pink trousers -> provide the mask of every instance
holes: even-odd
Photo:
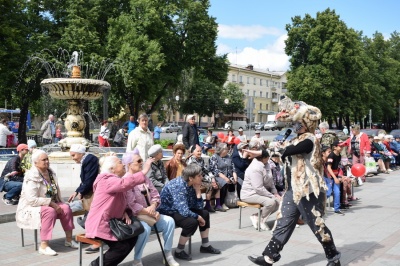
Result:
[[[42,241],[46,241],[51,240],[52,236],[52,232],[56,221],[56,219],[60,219],[64,231],[73,231],[74,227],[72,212],[68,204],[62,203],[57,203],[62,209],[62,213],[58,215],[55,209],[49,206],[41,206],[41,222],[40,237]]]

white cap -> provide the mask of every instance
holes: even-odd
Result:
[[[84,145],[80,144],[72,144],[70,150],[70,152],[83,153],[87,152],[86,151],[86,147]]]

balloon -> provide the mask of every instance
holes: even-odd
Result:
[[[353,176],[358,177],[364,176],[366,172],[366,168],[363,164],[357,163],[358,164],[354,164],[351,168],[351,172]]]
[[[223,139],[225,137],[224,133],[220,132],[217,134],[217,135],[219,139]]]
[[[235,138],[234,141],[234,142],[237,146],[241,141],[239,138]]]

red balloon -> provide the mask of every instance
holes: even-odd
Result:
[[[364,176],[366,172],[366,168],[363,164],[357,163],[358,164],[354,164],[351,168],[351,172],[353,176],[358,177]]]
[[[222,139],[220,140],[224,139],[225,135],[223,134],[225,133],[219,132],[217,135],[219,139]]]
[[[234,141],[234,142],[237,146],[241,141],[239,138],[235,138]]]

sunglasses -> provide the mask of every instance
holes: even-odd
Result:
[[[136,163],[140,163],[139,164],[143,162],[143,161],[144,160],[140,159],[136,161]]]

